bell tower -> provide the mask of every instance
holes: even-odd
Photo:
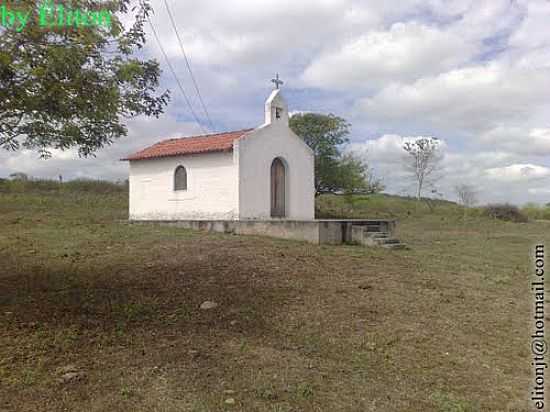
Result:
[[[283,124],[287,126],[289,121],[288,111],[288,107],[286,102],[281,92],[280,87],[284,82],[279,79],[279,75],[277,74],[275,79],[271,80],[275,84],[275,88],[267,100],[265,104],[265,124]]]

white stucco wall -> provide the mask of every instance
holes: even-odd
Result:
[[[130,161],[129,184],[130,188],[129,211],[131,220],[164,220],[191,219],[195,220],[228,219],[237,219],[239,215],[238,206],[239,197],[238,192],[238,166],[232,152],[224,152],[136,161]],[[178,165],[183,165],[187,172],[187,191],[173,191],[173,184],[174,172]]]
[[[235,142],[233,153],[210,153],[146,160],[130,161],[130,220],[230,220],[271,219],[271,164],[277,156],[284,161],[286,174],[285,189],[285,220],[314,220],[314,155],[310,148],[288,128],[288,108],[279,90],[274,90],[265,104],[265,124]],[[187,171],[187,191],[174,191],[174,171],[181,164]]]
[[[285,164],[286,174],[286,219],[297,220],[307,220],[314,219],[314,155],[310,148],[288,128],[288,110],[285,102],[277,89],[270,97],[266,103],[266,124],[240,139],[235,149],[239,160],[239,219],[271,219],[271,163],[277,157],[282,158]],[[274,106],[282,107],[283,111],[279,120],[275,118]]]

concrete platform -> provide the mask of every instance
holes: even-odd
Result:
[[[228,233],[243,235],[256,235],[295,240],[304,241],[316,244],[331,244],[335,245],[347,243],[351,244],[356,243],[368,245],[362,241],[364,233],[381,232],[391,235],[396,227],[396,220],[386,220],[370,219],[366,220],[354,219],[335,220],[335,219],[301,221],[272,219],[274,220],[245,220],[241,221],[225,220],[174,220],[158,221],[136,220],[129,222],[134,224],[145,223],[150,223],[211,232]]]

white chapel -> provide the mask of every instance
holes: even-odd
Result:
[[[289,114],[287,104],[278,87],[271,94],[265,104],[265,122],[257,128],[207,135],[164,140],[127,157],[129,164],[129,214],[131,220],[270,220],[274,219],[303,220],[314,220],[314,156],[312,150],[289,127]]]

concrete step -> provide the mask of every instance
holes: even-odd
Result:
[[[373,232],[371,233],[367,232],[366,235],[369,238],[374,239],[378,239],[389,238],[389,233],[385,232]]]
[[[405,249],[407,248],[407,245],[403,243],[399,242],[400,243],[391,243],[379,245],[382,247],[388,249],[396,250]]]
[[[363,226],[367,229],[368,232],[381,232],[382,230],[382,226],[380,225],[370,226],[372,225],[365,225],[367,226]]]
[[[352,225],[352,239],[357,243],[370,247],[379,247],[381,246],[386,248],[397,249],[404,248],[405,246],[401,244],[399,240],[392,237],[392,233],[387,230],[387,225],[383,225],[369,222],[367,225]]]
[[[397,244],[401,242],[397,239],[393,238],[388,238],[386,239],[382,239],[381,238],[380,243],[387,244]]]

